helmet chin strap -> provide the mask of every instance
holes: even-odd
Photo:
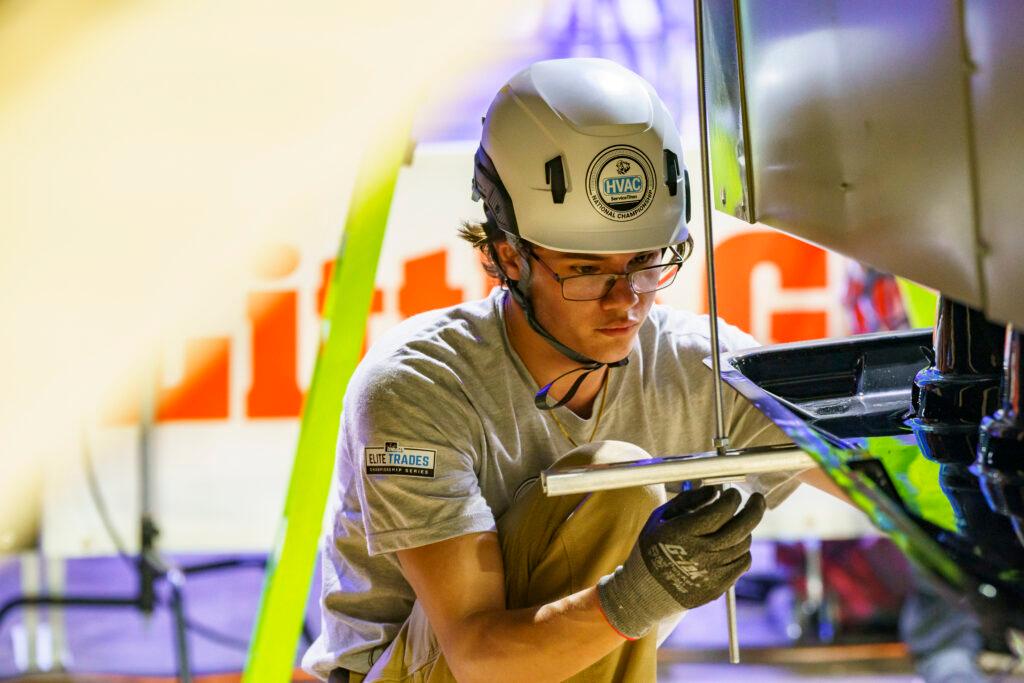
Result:
[[[605,366],[609,368],[625,366],[628,362],[628,357],[607,364],[590,358],[567,346],[558,340],[542,326],[536,318],[529,300],[519,288],[518,281],[509,278],[497,257],[496,250],[491,246],[492,259],[503,276],[508,286],[508,291],[523,310],[530,327],[561,354],[582,366],[568,371],[560,375],[543,387],[536,393],[534,401],[536,407],[541,410],[550,410],[563,406],[573,398],[586,378],[592,373]],[[575,373],[581,373],[563,397],[553,405],[548,402],[548,394],[553,385],[561,379]]]

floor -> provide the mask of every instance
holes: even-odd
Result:
[[[659,651],[658,680],[666,682],[711,683],[778,681],[808,681],[909,683],[922,680],[915,676],[904,646],[895,642],[841,646],[794,646],[786,636],[786,624],[781,623],[781,612],[766,605],[742,601],[738,603],[737,627],[739,636],[741,665],[728,664],[726,611],[724,599],[720,600],[688,613]]]
[[[786,634],[794,627],[786,622],[791,611],[773,601],[740,600],[738,625],[743,665],[726,664],[727,633],[724,600],[689,612],[659,651],[658,681],[723,683],[731,681],[875,681],[897,683],[917,681],[903,646],[897,643],[826,648],[794,646]],[[0,680],[90,683],[101,681],[144,683],[174,680],[171,620],[165,608],[146,616],[131,608],[67,608],[62,621],[41,608],[33,612],[18,608],[0,623]],[[262,580],[262,569],[255,565],[189,577],[186,590],[188,616],[194,627],[190,645],[195,680],[207,683],[239,682],[245,655],[245,641],[250,631]],[[67,561],[63,566],[65,590],[70,594],[131,596],[135,588],[135,572],[118,557]],[[22,591],[24,563],[15,558],[0,558],[0,605]],[[211,559],[196,556],[175,558],[185,565]],[[297,671],[294,680],[312,680]]]

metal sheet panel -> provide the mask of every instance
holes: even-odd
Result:
[[[987,314],[994,320],[1024,325],[1024,229],[1019,208],[1024,190],[1021,182],[1024,176],[1024,43],[1024,4],[1018,0],[972,0],[966,3],[965,22],[970,56],[974,65],[971,80],[974,122],[974,141],[976,150],[980,232],[983,245],[983,270],[988,298]]]
[[[821,0],[747,0],[740,6],[752,167],[758,221],[938,289],[963,302],[982,308],[984,291],[980,276],[973,216],[968,100],[963,66],[961,18],[958,3],[932,0]]]
[[[738,31],[736,0],[705,0],[704,5],[704,47],[707,73],[705,94],[708,102],[709,146],[713,192],[712,200],[716,209],[752,223],[755,212],[751,172],[747,161],[750,156],[746,126],[747,119],[744,100],[744,83],[741,77],[742,65],[741,43]]]

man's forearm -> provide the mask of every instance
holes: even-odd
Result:
[[[467,617],[460,626],[459,632],[442,645],[449,666],[460,681],[487,681],[504,680],[559,681],[569,677],[595,662],[626,641],[608,623],[601,610],[596,588],[592,587],[543,606],[514,610],[481,612]]]

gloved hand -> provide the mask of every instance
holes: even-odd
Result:
[[[761,519],[766,508],[763,496],[754,493],[741,511],[737,512],[742,498],[737,490],[729,489],[720,495],[717,489],[706,487],[683,492],[652,512],[625,564],[598,582],[598,594],[602,608],[611,625],[623,635],[632,639],[639,638],[660,621],[688,608],[693,608],[709,602],[723,594],[750,566],[751,533]]]

